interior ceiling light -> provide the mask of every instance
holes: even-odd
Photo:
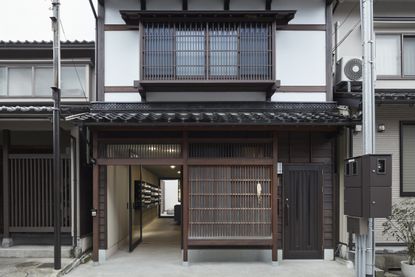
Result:
[[[177,171],[178,174],[181,174],[181,171]]]
[[[177,167],[174,165],[170,165],[171,170],[172,169],[175,169]]]

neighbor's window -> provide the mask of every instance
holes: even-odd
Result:
[[[51,87],[53,83],[53,74],[52,67],[48,66],[22,66],[15,65],[0,67],[0,96],[7,97],[51,97]],[[86,82],[87,78],[87,65],[63,65],[61,71],[61,89],[62,97],[70,97],[72,98],[87,97],[88,93]]]
[[[143,39],[143,80],[171,80],[182,79],[199,80],[208,79],[217,80],[221,79],[250,80],[272,80],[272,29],[270,23],[234,23],[204,22],[202,23],[145,23]]]
[[[415,36],[411,35],[393,34],[378,34],[376,37],[376,68],[378,76],[409,77],[407,76],[415,77]]]
[[[403,123],[401,126],[401,151],[400,149],[401,157],[401,196],[415,196],[415,124],[411,124]]]

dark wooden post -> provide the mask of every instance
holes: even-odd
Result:
[[[187,161],[188,159],[188,133],[184,131],[183,136],[183,152],[183,170],[182,174],[183,184],[183,197],[182,202],[183,234],[183,262],[188,262],[188,237],[189,231],[188,233],[189,223],[189,189],[188,174],[189,174]]]
[[[9,180],[9,154],[10,134],[10,130],[3,130],[3,188],[3,234],[2,247],[11,247],[13,243],[10,235],[9,228],[10,224],[9,219],[10,214],[9,209],[10,208],[9,201],[9,189],[10,185]]]
[[[278,217],[277,213],[278,207],[278,177],[277,173],[278,163],[278,133],[274,131],[273,136],[273,155],[272,178],[272,186],[271,190],[272,196],[272,210],[271,208],[272,214],[272,261],[274,262],[278,261]]]
[[[93,209],[92,213],[93,219],[93,242],[92,240],[93,248],[92,257],[93,261],[98,262],[99,244],[99,208],[99,167],[96,162],[98,155],[98,145],[97,134],[95,131],[93,134],[93,138],[92,142],[93,146],[93,159],[96,161],[93,165]]]

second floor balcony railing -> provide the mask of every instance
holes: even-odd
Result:
[[[273,75],[273,41],[272,24],[268,22],[172,22],[168,23],[158,22],[147,22],[143,24],[144,31],[142,39],[142,63],[141,80],[146,81],[201,81],[205,80],[266,81],[276,79]]]

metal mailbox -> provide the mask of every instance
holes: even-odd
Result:
[[[391,155],[386,155],[374,154],[372,155],[365,155],[347,159],[345,161],[344,188],[345,186],[344,197],[344,203],[345,215],[354,217],[371,218],[383,218],[391,215],[391,194],[392,174]]]

